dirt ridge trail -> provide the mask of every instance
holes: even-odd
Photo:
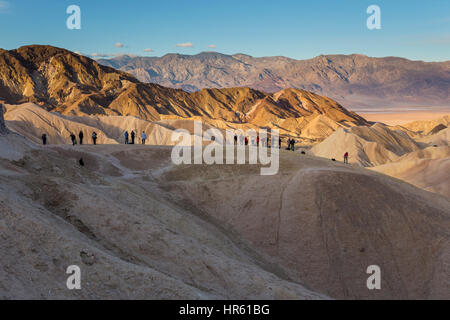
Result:
[[[125,146],[92,148],[88,146],[68,148],[38,148],[25,156],[24,160],[19,162],[0,162],[1,172],[20,165],[21,174],[16,174],[15,180],[1,176],[2,182],[0,200],[9,214],[0,217],[1,234],[5,239],[0,246],[1,258],[0,266],[6,271],[0,278],[0,297],[59,298],[141,298],[165,299],[169,298],[290,299],[322,299],[327,297],[311,291],[297,283],[285,280],[261,268],[247,252],[230,241],[227,236],[214,226],[182,208],[169,203],[145,187],[152,184],[146,170],[139,177],[135,172],[141,172],[134,167],[135,176],[129,177],[121,168],[111,169],[109,154],[130,149]],[[85,290],[74,292],[65,289],[65,268],[72,264],[80,265],[87,282],[83,282]],[[81,156],[85,159],[85,167],[77,166],[77,159]],[[61,196],[60,192],[70,192],[69,198]],[[156,150],[149,146],[150,154]],[[11,265],[20,266],[12,270]]]
[[[7,240],[1,244],[0,251],[4,255],[0,261],[7,273],[0,277],[0,297],[20,296],[26,286],[31,286],[30,297],[72,297],[71,293],[64,291],[66,265],[79,263],[87,273],[90,289],[79,293],[80,297],[151,298],[303,299],[342,298],[347,299],[448,298],[447,285],[449,256],[450,204],[448,199],[369,170],[348,166],[328,160],[286,151],[280,152],[280,172],[273,176],[260,176],[260,165],[172,165],[170,147],[115,145],[39,147],[26,152],[21,161],[0,161],[1,201],[10,213],[0,218],[0,227]],[[99,239],[104,239],[113,252],[94,247],[87,236],[62,219],[58,219],[43,206],[47,201],[33,195],[46,180],[52,183],[48,203],[82,224]],[[366,268],[375,263],[382,269],[382,291],[368,291]],[[59,194],[51,189],[73,194],[62,206],[51,200]],[[119,259],[122,253],[137,260],[127,261]],[[82,168],[76,163],[81,156],[86,162]],[[15,166],[14,181],[7,175]],[[21,265],[17,271],[10,268],[12,264]]]

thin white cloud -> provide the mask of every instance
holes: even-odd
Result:
[[[194,44],[189,42],[188,43],[184,43],[176,44],[175,48],[176,47],[183,47],[187,48],[194,47]]]
[[[5,1],[0,1],[0,12],[4,12],[9,11],[7,10],[11,7],[10,6],[9,2]]]
[[[123,48],[124,46],[125,45],[119,42],[118,41],[115,45],[116,48]]]
[[[216,45],[212,44],[207,46],[209,47],[208,48],[216,49],[218,47]]]
[[[140,56],[135,54],[129,53],[92,53],[90,54],[84,55],[93,59],[105,59],[122,57],[127,56],[131,58],[139,57]]]
[[[93,53],[89,55],[90,57],[95,58],[107,58],[116,56],[116,54],[112,54],[98,53]]]
[[[147,48],[143,50],[145,51],[143,52],[150,52],[148,53],[153,52],[155,51],[149,48]]]

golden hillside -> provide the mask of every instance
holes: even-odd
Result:
[[[191,93],[154,84],[144,84],[128,74],[99,64],[93,60],[66,50],[49,46],[40,46],[34,45],[8,51],[0,49],[0,94],[6,103],[16,104],[30,102],[40,105],[48,111],[56,111],[66,115],[101,115],[134,116],[145,120],[154,121],[170,118],[187,118],[200,117],[205,121],[225,121],[228,126],[247,124],[259,127],[276,127],[293,136],[302,136],[302,128],[306,127],[316,116],[323,115],[338,126],[351,126],[368,124],[363,118],[345,109],[333,100],[303,90],[287,89],[271,94],[248,88],[206,89]],[[313,138],[324,139],[326,135]]]

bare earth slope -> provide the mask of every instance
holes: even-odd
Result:
[[[20,160],[9,161],[5,152],[8,142],[0,139],[0,232],[2,239],[0,245],[0,298],[5,299],[202,299],[322,299],[327,297],[312,292],[301,285],[288,279],[281,268],[266,262],[251,250],[235,244],[229,236],[216,226],[186,209],[162,198],[154,190],[152,174],[157,174],[157,169],[167,165],[168,149],[147,148],[143,150],[136,147],[127,150],[122,146],[103,146],[103,155],[90,147],[76,150],[71,147],[62,147],[29,149]],[[66,268],[70,265],[79,265],[82,272],[82,290],[69,291],[66,287]],[[119,163],[125,153],[129,161],[126,168]],[[86,167],[77,166],[77,161],[82,156]],[[142,165],[151,167],[152,171],[142,171]],[[141,158],[143,151],[149,156],[145,161]]]
[[[77,137],[82,130],[86,138],[85,143],[90,144],[92,143],[91,137],[93,132],[97,132],[98,144],[113,144],[124,143],[124,132],[134,130],[137,134],[136,142],[139,142],[140,133],[145,131],[147,135],[147,143],[153,145],[174,145],[175,143],[171,138],[173,131],[181,128],[193,131],[193,120],[163,120],[156,122],[152,122],[131,116],[67,116],[56,113],[48,112],[34,104],[30,103],[19,105],[6,105],[7,112],[5,113],[6,125],[10,130],[19,134],[36,143],[41,143],[41,135],[46,132],[48,144],[70,144],[70,133],[74,133]]]
[[[10,132],[7,127],[4,118],[4,112],[6,108],[0,103],[0,158],[3,158],[11,160],[18,160],[23,157],[24,153],[33,149],[36,147],[34,144],[24,138],[23,136]]]
[[[350,107],[370,106],[374,108],[398,103],[420,105],[449,105],[450,99],[448,92],[450,81],[450,62],[429,63],[393,57],[374,58],[356,54],[350,55],[323,55],[307,60],[296,60],[283,57],[269,57],[257,58],[242,54],[228,55],[212,52],[206,52],[196,55],[169,54],[162,57],[136,57],[122,56],[108,60],[99,60],[100,63],[131,73],[143,82],[157,83],[165,86],[194,91],[206,88],[222,88],[244,86],[273,93],[286,88],[300,88],[331,97]]]
[[[334,158],[342,162],[344,153],[349,151],[349,162],[358,164],[362,166],[371,167],[375,170],[403,180],[426,190],[442,194],[446,196],[450,196],[450,180],[448,175],[450,160],[449,148],[450,138],[448,124],[448,116],[441,119],[429,121],[417,121],[401,126],[391,127],[378,123],[370,127],[363,126],[337,130],[322,142],[314,146],[311,150],[313,154],[330,159]]]
[[[426,190],[442,194],[450,198],[450,147],[446,146],[440,147],[429,147],[425,149],[409,153],[393,162],[372,168],[374,170],[401,179]]]
[[[438,127],[441,127],[441,130],[446,128],[446,127],[450,126],[450,115],[447,115],[443,117],[435,120],[428,120],[416,121],[408,123],[404,125],[403,126],[409,130],[422,134],[423,134],[438,133],[436,132],[431,132]]]
[[[280,175],[263,178],[249,173],[252,169],[219,167],[211,168],[190,166],[177,168],[164,174],[161,179],[170,195],[180,195],[179,203],[197,210],[234,234],[249,242],[251,246],[273,258],[287,269],[291,277],[303,282],[313,289],[340,298],[406,298],[429,297],[442,294],[448,284],[448,273],[444,260],[448,259],[448,229],[450,206],[448,199],[420,190],[386,176],[370,174],[366,169],[354,169],[317,158],[282,152]],[[385,286],[381,292],[367,292],[365,268],[372,264],[378,264],[384,272]],[[427,262],[435,259],[440,262],[432,266]]]
[[[174,166],[170,159],[171,147],[102,145],[98,146],[56,146],[31,150],[19,161],[0,160],[1,255],[0,296],[4,298],[222,298],[232,299],[325,298],[314,291],[336,298],[448,298],[449,258],[450,203],[448,199],[423,191],[397,180],[362,169],[353,169],[322,159],[282,151],[279,175],[266,177],[259,176],[259,166],[240,165],[228,166]],[[80,265],[83,273],[83,291],[68,291],[65,286],[67,265]],[[380,265],[382,272],[382,291],[368,291],[366,268],[373,264]],[[79,167],[76,162],[82,156],[85,162],[85,167]]]
[[[417,143],[413,140],[404,132],[397,130],[392,130],[380,123],[378,123],[370,127],[362,126],[353,127],[348,129],[339,129],[322,142],[314,146],[311,151],[314,155],[330,159],[334,158],[341,161],[345,153],[349,152],[349,162],[359,164],[363,166],[370,166],[379,165],[396,160],[401,156],[405,154],[419,149]]]
[[[450,144],[450,128],[447,128],[442,130],[435,134],[426,136],[420,139],[419,140],[419,141],[430,145],[445,146],[449,146]]]

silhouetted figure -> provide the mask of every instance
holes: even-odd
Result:
[[[282,139],[280,138],[279,138],[278,145],[278,146],[281,150]]]
[[[129,136],[128,131],[125,131],[124,136],[125,140],[125,144],[129,144]]]
[[[133,130],[131,133],[131,144],[134,144],[135,142],[135,133]]]
[[[83,167],[85,165],[82,157],[81,159],[80,157],[79,161],[79,165]]]
[[[44,132],[44,134],[42,134],[42,139],[43,145],[46,145],[47,143],[47,136]]]
[[[290,150],[291,148],[291,140],[289,137],[287,141],[287,146],[286,150]]]
[[[293,139],[292,138],[290,144],[291,142],[291,149],[290,147],[291,151],[295,151],[295,145],[296,141]]]
[[[79,137],[80,145],[84,144],[83,143],[83,141],[84,135],[82,131],[79,132]]]
[[[235,133],[234,138],[234,144],[237,145],[238,141],[238,137]]]
[[[349,155],[347,151],[344,155],[344,164],[348,164],[348,159]]]
[[[248,137],[245,137],[245,144],[247,147],[249,140],[248,142]]]
[[[143,146],[144,144],[145,146],[147,136],[145,132],[143,130],[141,137]]]
[[[72,132],[70,135],[70,136],[73,146],[75,146],[77,144],[76,137]]]
[[[96,132],[93,132],[92,135],[93,144],[96,145],[97,137],[97,136]]]

